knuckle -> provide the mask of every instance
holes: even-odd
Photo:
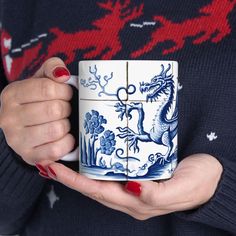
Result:
[[[19,137],[15,134],[17,134],[20,127],[17,123],[16,120],[16,116],[14,116],[6,114],[1,117],[1,127],[4,131],[6,137],[11,138],[11,140],[15,139],[19,140]]]
[[[6,86],[1,93],[1,94],[0,98],[2,103],[6,101],[8,101],[8,100],[12,93],[12,84],[10,84]]]
[[[48,69],[52,67],[50,66],[54,66],[56,64],[64,62],[58,57],[52,57],[48,59],[44,62],[44,69]]]
[[[9,131],[5,132],[6,141],[9,147],[10,147],[15,151],[19,153],[20,153],[24,152],[24,148],[26,148],[25,145],[21,145],[23,144],[19,142],[18,133],[13,133],[12,131]]]
[[[71,177],[71,187],[73,188],[79,184],[80,182],[80,177],[79,179],[78,174],[73,174],[73,177]]]
[[[29,82],[27,81],[29,80],[24,80],[26,81],[16,81],[7,85],[3,90],[1,94],[1,102],[9,104],[16,103],[18,102],[20,97],[22,96],[22,92],[21,89],[19,89],[20,84]]]
[[[4,113],[2,113],[1,116],[1,123],[0,121],[1,125],[1,128],[4,130],[6,130],[10,127],[14,127],[15,120],[12,116],[8,116],[8,114]]]
[[[41,86],[40,84],[41,89],[41,93],[43,98],[49,99],[53,99],[55,97],[56,93],[56,89],[54,83],[48,79],[41,79]]]
[[[17,139],[16,138],[14,135],[10,135],[7,133],[5,133],[6,139],[7,142],[10,147],[14,147],[16,144]]]
[[[47,113],[48,117],[59,118],[61,118],[63,115],[63,106],[61,102],[59,101],[55,101],[53,102],[49,105],[48,105],[47,109]]]
[[[60,121],[61,122],[56,122],[50,125],[48,129],[48,134],[51,139],[57,139],[62,136],[64,135],[65,131],[65,127],[64,122]]]

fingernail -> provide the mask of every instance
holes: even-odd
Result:
[[[47,170],[40,164],[36,163],[35,165],[38,170],[42,173],[47,174]]]
[[[51,179],[50,175],[49,177],[48,174],[43,172],[39,172],[39,175],[44,178]]]
[[[141,192],[141,185],[139,183],[131,181],[130,181],[125,185],[125,189],[129,192],[137,196],[140,196]]]
[[[54,178],[58,177],[57,176],[54,170],[49,166],[47,168],[47,173],[53,177]]]
[[[64,76],[70,76],[70,73],[66,68],[62,67],[56,67],[53,71],[53,75],[56,79],[57,78]]]

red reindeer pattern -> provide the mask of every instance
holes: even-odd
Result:
[[[1,47],[3,60],[3,65],[5,69],[5,72],[9,81],[13,81],[17,80],[19,75],[23,72],[24,68],[29,67],[37,56],[38,56],[39,52],[42,47],[42,42],[40,42],[35,44],[31,47],[24,49],[22,49],[22,51],[19,56],[16,57],[12,56],[10,52],[12,48],[11,49],[12,40],[11,36],[6,31],[2,31],[1,35],[2,41]]]
[[[198,12],[202,14],[198,17],[186,20],[180,23],[175,23],[167,19],[163,16],[154,16],[153,20],[161,22],[162,26],[156,29],[151,35],[151,39],[145,46],[130,54],[132,58],[136,58],[152,50],[159,44],[168,41],[172,41],[175,45],[168,49],[163,50],[162,53],[164,55],[174,52],[183,48],[187,37],[192,37],[196,36],[196,39],[193,40],[193,44],[200,44],[208,40],[214,43],[218,43],[226,36],[231,33],[231,29],[227,18],[230,12],[232,11],[236,4],[236,0],[213,0],[212,3],[200,9]]]
[[[8,79],[11,81],[18,79],[25,70],[29,74],[33,72],[39,67],[42,62],[48,58],[61,54],[65,54],[65,63],[69,64],[74,61],[77,53],[81,51],[84,59],[91,59],[97,57],[103,59],[111,59],[122,50],[122,45],[120,39],[120,33],[128,23],[140,17],[143,13],[144,4],[131,7],[131,0],[107,0],[106,2],[98,3],[99,8],[108,11],[104,16],[92,22],[94,29],[88,30],[82,30],[72,33],[68,33],[64,32],[58,28],[53,28],[48,31],[55,36],[51,42],[45,45],[41,38],[37,42],[31,43],[29,47],[25,47],[21,46],[22,50],[20,53],[13,53],[11,46],[12,37],[7,32],[3,30],[1,35],[2,41],[2,50],[3,62]],[[163,16],[154,16],[154,20],[159,22],[163,25],[155,29],[146,45],[131,54],[131,58],[136,58],[150,51],[163,42],[170,41],[175,45],[162,51],[163,55],[172,53],[184,47],[186,38],[191,37],[195,37],[192,44],[200,44],[208,40],[214,43],[218,43],[232,31],[228,21],[228,16],[236,4],[236,0],[212,0],[211,4],[205,6],[199,10],[200,15],[194,18],[185,20],[179,23],[175,23],[167,19]],[[40,56],[42,47],[46,48],[44,54]]]
[[[38,68],[40,64],[48,58],[55,56],[59,54],[64,54],[66,58],[64,63],[69,64],[75,60],[75,56],[78,51],[89,51],[83,54],[83,58],[90,59],[98,56],[102,59],[110,59],[119,52],[122,48],[119,35],[121,31],[127,23],[139,17],[143,14],[143,3],[139,6],[130,7],[131,0],[117,0],[115,3],[111,0],[106,1],[108,2],[98,3],[98,6],[108,12],[105,16],[92,22],[92,24],[96,28],[91,30],[82,30],[72,33],[66,33],[58,28],[53,28],[48,31],[56,37],[50,42],[46,48],[46,52],[42,55],[40,55],[40,49],[42,48],[43,42],[37,41],[39,42],[33,44],[28,48],[24,48],[21,53],[15,54],[11,54],[12,48],[10,47],[2,47],[3,62],[9,81],[15,81],[22,73],[26,69],[31,72]],[[12,40],[9,34],[2,34],[2,40]]]
[[[143,14],[143,3],[138,7],[134,7],[132,10],[128,8],[130,4],[130,0],[125,0],[123,4],[119,1],[116,1],[114,5],[111,0],[110,0],[105,3],[98,3],[99,7],[108,11],[108,12],[103,18],[95,20],[92,24],[97,29],[90,30],[80,31],[76,33],[65,33],[58,28],[54,28],[49,31],[56,37],[48,47],[48,53],[47,58],[55,55],[59,53],[62,53],[66,55],[65,63],[69,64],[74,60],[76,52],[79,50],[90,50],[82,56],[86,59],[90,59],[101,55],[101,59],[110,59],[119,52],[122,48],[119,35],[121,31],[127,23],[139,17]]]

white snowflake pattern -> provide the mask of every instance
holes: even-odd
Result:
[[[218,138],[218,137],[215,132],[209,132],[211,133],[206,135],[206,137],[210,140],[208,141],[212,141]]]
[[[179,91],[183,88],[183,84],[182,86],[178,81],[178,91]]]
[[[53,209],[55,202],[59,200],[60,199],[56,194],[54,190],[54,186],[52,185],[51,184],[51,189],[47,195],[47,196],[49,200],[51,210],[52,209]]]

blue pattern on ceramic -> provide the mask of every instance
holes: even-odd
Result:
[[[114,94],[106,92],[106,87],[110,79],[111,80],[113,77],[113,72],[111,72],[110,77],[106,75],[102,77],[100,76],[102,75],[97,75],[97,67],[95,64],[94,69],[94,71],[90,65],[89,68],[89,72],[93,75],[93,79],[90,77],[87,81],[83,79],[80,80],[80,84],[84,86],[84,87],[88,87],[92,90],[97,90],[98,87],[101,91],[99,91],[98,95],[100,98],[102,94],[105,94],[107,96],[116,96],[116,94]]]
[[[170,63],[168,67],[165,71],[162,64],[162,70],[160,74],[152,78],[150,84],[149,82],[143,83],[145,82],[140,83],[140,91],[143,93],[147,93],[146,98],[146,102],[152,102],[157,100],[159,96],[163,93],[167,96],[166,102],[163,107],[159,110],[154,118],[152,128],[150,131],[145,131],[143,124],[145,117],[145,112],[142,103],[138,102],[134,102],[122,108],[125,105],[121,103],[117,104],[122,115],[123,118],[124,114],[131,120],[132,118],[131,112],[135,110],[138,112],[139,118],[137,126],[139,133],[136,133],[128,127],[123,128],[119,128],[120,133],[122,133],[117,136],[121,138],[126,138],[130,141],[129,145],[129,149],[133,148],[134,153],[139,151],[138,141],[143,142],[152,142],[166,146],[168,149],[167,153],[164,155],[160,153],[155,153],[155,161],[160,161],[163,165],[166,161],[170,161],[168,159],[173,147],[173,139],[177,133],[178,112],[176,106],[176,111],[174,112],[174,116],[170,119],[167,118],[167,114],[171,108],[173,101],[174,89],[173,76],[172,74],[167,76],[167,72],[170,70],[171,66]]]
[[[100,138],[100,144],[101,148],[100,149],[102,154],[111,155],[115,149],[115,145],[116,143],[115,139],[115,135],[113,131],[107,130],[103,133],[105,134],[101,137]]]
[[[173,74],[168,74],[171,68],[170,63],[166,69],[161,64],[161,72],[153,77],[150,82],[140,81],[139,91],[143,94],[146,94],[146,103],[155,103],[161,95],[165,95],[165,101],[161,108],[157,110],[155,117],[153,117],[153,122],[151,130],[145,130],[144,123],[146,113],[142,102],[132,102],[128,103],[123,101],[120,97],[120,91],[124,91],[129,95],[133,94],[137,91],[135,85],[131,84],[126,87],[120,87],[113,93],[107,93],[106,87],[113,77],[113,72],[110,73],[110,76],[104,76],[98,75],[98,69],[95,64],[94,69],[90,66],[89,71],[93,77],[86,80],[80,80],[80,84],[84,87],[98,92],[98,96],[105,95],[109,97],[116,97],[117,102],[114,107],[118,117],[120,120],[127,119],[132,122],[134,114],[138,115],[137,128],[138,132],[136,132],[128,126],[124,127],[118,126],[116,131],[106,130],[106,125],[109,121],[108,117],[105,117],[96,110],[89,111],[85,114],[83,127],[85,132],[80,132],[80,148],[81,164],[84,170],[82,171],[96,177],[108,176],[112,179],[159,179],[164,172],[169,171],[171,175],[175,167],[172,167],[172,164],[177,161],[177,147],[173,144],[173,140],[177,134],[177,126],[178,112],[176,103],[172,117],[168,118],[167,114],[173,106],[173,99],[176,89],[173,80]],[[150,152],[146,162],[140,166],[140,159],[136,156],[124,155],[125,149],[116,146],[116,139],[123,139],[127,144],[129,150],[135,154],[140,152],[140,142],[148,143],[153,142],[154,144],[163,145],[167,149],[166,153],[162,153],[158,152],[154,153]],[[106,157],[110,156],[110,164]],[[87,140],[86,135],[90,135]]]

